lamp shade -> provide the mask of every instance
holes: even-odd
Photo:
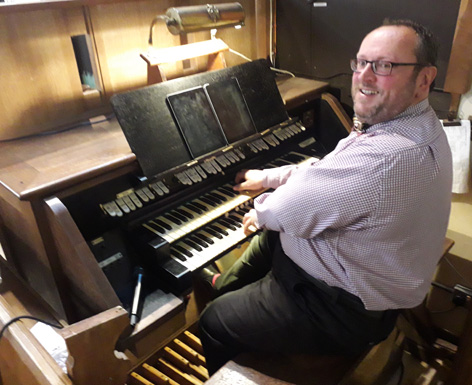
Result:
[[[183,33],[195,32],[217,28],[222,28],[240,25],[244,25],[245,15],[242,5],[237,2],[232,3],[225,3],[214,5],[209,4],[197,6],[189,6],[169,8],[166,12],[166,24],[170,32],[175,35]]]

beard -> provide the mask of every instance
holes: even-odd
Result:
[[[416,75],[415,73],[400,92],[393,94],[386,93],[379,89],[380,93],[374,96],[379,99],[377,101],[363,100],[359,101],[358,98],[362,96],[360,91],[363,87],[363,85],[352,86],[352,91],[354,106],[354,111],[358,119],[362,122],[371,125],[383,122],[390,120],[405,110],[410,106],[414,104],[414,98],[416,86]]]

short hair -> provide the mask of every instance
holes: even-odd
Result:
[[[418,63],[425,64],[432,66],[437,66],[439,43],[430,30],[424,26],[414,21],[406,19],[384,19],[382,26],[404,26],[414,30],[418,38],[417,44],[415,49],[415,53]],[[432,91],[436,82],[434,80],[430,87],[430,91]],[[419,73],[421,67],[416,67],[415,72]]]

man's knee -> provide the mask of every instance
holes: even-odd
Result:
[[[224,322],[224,316],[225,315],[221,316],[219,308],[220,308],[219,301],[215,300],[208,305],[203,311],[198,322],[198,326],[202,335],[202,336],[206,336],[202,339],[209,338],[213,340],[219,339],[217,336],[221,335],[221,330],[225,330],[222,327],[222,322]]]

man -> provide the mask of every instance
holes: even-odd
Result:
[[[252,210],[244,217],[243,225],[247,234],[254,228],[265,230],[251,242],[248,249],[229,271],[214,279],[214,290],[219,297],[206,308],[200,319],[200,332],[209,370],[213,372],[238,353],[246,351],[297,353],[356,354],[386,338],[393,328],[399,309],[413,307],[421,303],[429,287],[435,266],[440,257],[449,216],[452,176],[451,155],[445,134],[428,101],[428,95],[436,74],[437,47],[431,35],[424,27],[409,21],[394,21],[374,30],[365,37],[351,66],[353,71],[352,92],[356,117],[363,126],[339,142],[334,151],[318,162],[305,167],[288,166],[269,170],[248,170],[236,175],[237,191],[272,188],[276,190],[258,197]]]

